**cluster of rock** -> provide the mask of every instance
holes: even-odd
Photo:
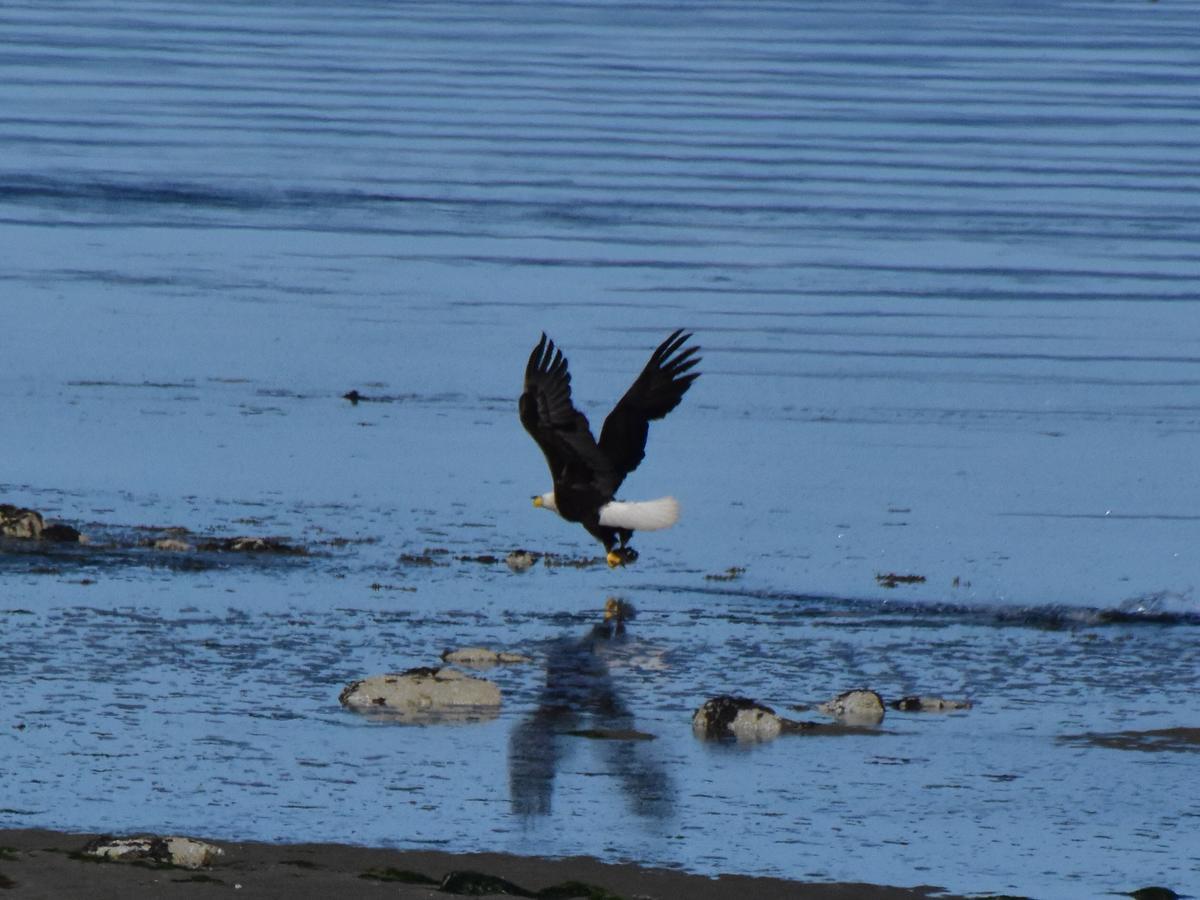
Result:
[[[241,536],[226,538],[217,538],[194,535],[184,528],[172,528],[164,531],[157,537],[142,541],[137,545],[160,551],[184,553],[198,552],[211,552],[300,556],[308,554],[307,548],[280,538]],[[38,511],[9,504],[0,504],[0,538],[55,543],[91,543],[88,538],[71,525],[56,522],[48,524]]]
[[[60,523],[46,524],[43,516],[37,511],[8,504],[0,504],[0,537],[28,540],[68,543],[87,542],[85,537],[74,527]]]
[[[418,722],[454,720],[463,721],[480,721],[496,717],[502,701],[500,688],[489,680],[461,672],[448,665],[438,667],[419,667],[400,672],[379,674],[355,681],[346,686],[339,695],[339,702],[349,708],[402,721]],[[441,658],[447,663],[482,668],[503,664],[525,663],[530,659],[520,654],[478,647],[444,651]]]
[[[171,528],[165,535],[143,541],[142,546],[165,552],[221,552],[255,554],[298,555],[307,555],[307,551],[304,547],[290,543],[282,538],[241,536],[226,538],[218,538],[197,536],[182,528]]]
[[[845,692],[817,706],[817,710],[833,718],[835,723],[796,721],[780,716],[770,707],[748,698],[730,695],[719,695],[706,700],[694,713],[692,721],[693,731],[698,737],[715,740],[764,741],[773,739],[784,733],[838,732],[876,726],[883,721],[887,705],[879,694],[871,690],[864,689]],[[891,708],[902,711],[949,711],[970,709],[971,703],[967,700],[952,700],[936,697],[908,696],[890,703]]]
[[[214,865],[224,851],[218,846],[191,838],[175,836],[148,836],[116,838],[108,836],[101,836],[88,842],[81,850],[81,855],[117,862],[136,862],[193,869]]]

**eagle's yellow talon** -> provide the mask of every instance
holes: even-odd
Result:
[[[615,568],[623,564],[624,560],[623,556],[614,551],[609,550],[606,555],[606,559],[607,563],[610,568]]]

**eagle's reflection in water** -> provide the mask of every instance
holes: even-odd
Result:
[[[645,818],[666,819],[673,813],[673,788],[650,739],[635,730],[634,716],[622,698],[610,670],[609,660],[628,640],[625,623],[633,609],[621,601],[609,599],[603,623],[595,625],[582,637],[563,637],[554,643],[547,654],[546,680],[533,713],[513,729],[509,749],[509,782],[514,811],[523,816],[547,815],[551,810],[555,776],[564,757],[582,745],[600,756],[605,774],[616,779],[633,813]],[[587,740],[579,734],[588,731],[598,740]]]

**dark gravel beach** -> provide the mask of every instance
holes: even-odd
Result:
[[[626,864],[607,864],[585,857],[551,859],[490,853],[458,854],[435,851],[392,850],[332,844],[218,843],[225,852],[219,865],[199,870],[144,864],[94,861],[80,856],[80,850],[95,836],[37,829],[0,830],[0,887],[7,887],[6,898],[87,898],[91,900],[188,897],[238,890],[240,896],[263,898],[395,897],[426,898],[460,895],[495,896],[585,897],[594,900],[633,898],[720,900],[724,898],[799,898],[803,900],[909,900],[933,896],[950,898],[933,887],[907,889],[863,884],[809,884],[787,880],[727,875],[715,878]],[[439,884],[450,872],[471,873],[459,890],[442,890]],[[490,880],[497,888],[489,893],[477,892]],[[516,895],[511,884],[526,891]],[[422,875],[432,883],[416,883]]]

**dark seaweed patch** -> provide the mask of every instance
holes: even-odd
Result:
[[[1176,727],[1171,728],[1141,731],[1133,730],[1104,733],[1085,733],[1061,736],[1058,742],[1079,745],[1083,744],[1120,750],[1151,752],[1169,752],[1200,753],[1200,727]]]
[[[361,879],[412,884],[433,885],[439,885],[438,881],[415,871],[403,870],[392,867],[375,867],[359,875]]]
[[[917,584],[926,582],[926,576],[913,574],[903,575],[895,573],[887,573],[885,574],[876,574],[875,579],[877,583],[886,588],[894,588],[901,584]]]

